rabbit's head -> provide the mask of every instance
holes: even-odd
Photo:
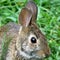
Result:
[[[22,26],[21,28],[20,26],[19,34],[16,46],[17,46],[17,50],[21,53],[18,53],[24,57],[29,58],[39,58],[40,59],[49,55],[50,53],[48,45],[44,35],[42,34],[40,30],[37,26],[35,22],[35,21],[37,17],[37,5],[36,7],[35,3],[31,2],[28,2],[25,8],[22,9],[19,16],[19,21]]]

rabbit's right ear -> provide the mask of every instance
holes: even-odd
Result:
[[[19,22],[22,26],[27,27],[30,23],[32,16],[32,12],[26,8],[23,8],[20,13],[19,18]]]

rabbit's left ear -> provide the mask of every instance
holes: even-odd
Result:
[[[22,26],[26,27],[30,24],[32,16],[32,12],[26,8],[23,8],[20,13],[19,18],[19,22]]]

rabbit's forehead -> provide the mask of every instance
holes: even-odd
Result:
[[[30,28],[32,33],[38,38],[39,38],[44,35],[42,33],[40,30],[37,26],[38,25],[32,24],[31,28]]]

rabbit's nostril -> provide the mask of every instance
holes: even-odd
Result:
[[[32,43],[36,43],[36,38],[34,37],[32,37],[31,40]]]

